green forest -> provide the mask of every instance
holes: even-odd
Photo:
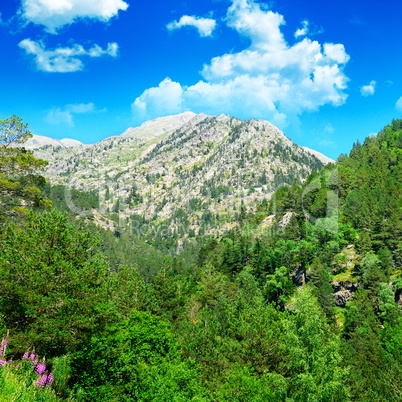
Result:
[[[63,186],[50,186],[40,174],[47,163],[20,146],[32,134],[19,117],[12,116],[0,122],[0,341],[0,401],[348,401],[401,401],[402,394],[402,120],[394,120],[376,135],[355,143],[349,154],[341,154],[336,161],[311,174],[303,184],[293,183],[278,189],[268,202],[257,204],[253,211],[239,210],[236,228],[220,237],[200,237],[177,255],[173,239],[141,239],[128,231],[119,233],[99,228],[91,220],[79,220],[65,205]],[[97,194],[73,191],[74,202],[85,209],[97,208]],[[287,217],[287,225],[265,224],[271,216]]]

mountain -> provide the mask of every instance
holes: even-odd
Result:
[[[336,162],[334,160],[319,152],[306,147],[303,147],[304,150],[314,155],[324,164],[332,163]]]
[[[33,151],[36,150],[43,150],[49,147],[57,147],[68,148],[75,147],[84,145],[80,141],[72,139],[65,139],[59,140],[50,138],[45,136],[33,135],[29,140],[24,143],[25,148]]]
[[[148,121],[144,123],[139,127],[133,128],[131,127],[121,134],[122,137],[132,137],[144,139],[148,139],[159,136],[163,134],[177,129],[192,119],[196,114],[192,112],[186,112],[176,115],[163,117]]]
[[[140,127],[127,129],[122,135],[108,138],[92,145],[67,146],[54,140],[41,142],[45,145],[34,148],[35,155],[50,162],[45,174],[49,182],[88,191],[99,191],[103,214],[112,213],[114,221],[124,224],[130,219],[134,225],[149,223],[164,225],[169,235],[192,236],[204,231],[210,233],[231,228],[243,209],[248,210],[267,200],[276,189],[284,185],[303,182],[312,171],[320,170],[330,160],[321,154],[296,145],[275,126],[264,120],[243,121],[226,115],[212,116],[187,112],[179,115],[165,117],[146,122]]]

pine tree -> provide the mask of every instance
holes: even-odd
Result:
[[[34,202],[38,205],[50,206],[50,203],[40,198],[40,191],[38,187],[45,185],[45,179],[37,174],[37,172],[43,170],[48,162],[34,157],[31,151],[27,150],[20,146],[32,136],[27,124],[22,124],[22,119],[14,115],[9,118],[4,120],[0,120],[0,216],[2,217],[16,213],[26,213],[26,206],[30,203]]]

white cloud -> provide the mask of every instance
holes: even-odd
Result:
[[[91,57],[100,57],[106,55],[113,57],[117,57],[118,51],[118,44],[116,43],[108,43],[108,47],[104,50],[98,45],[97,44],[93,45],[93,47],[86,53]]]
[[[362,86],[360,90],[362,96],[367,97],[373,95],[374,95],[376,86],[376,80],[375,82],[374,80],[370,82],[370,84]]]
[[[74,72],[83,70],[84,64],[81,58],[86,57],[94,58],[95,57],[107,56],[116,57],[117,55],[118,47],[117,43],[109,43],[105,50],[96,44],[91,47],[87,52],[81,45],[76,44],[71,47],[62,47],[51,50],[46,49],[42,42],[36,42],[29,39],[25,39],[19,43],[19,47],[25,50],[26,53],[34,56],[35,62],[38,70],[49,72],[59,72],[63,73],[68,72]]]
[[[349,60],[349,56],[345,51],[345,47],[341,44],[339,44],[325,43],[323,47],[324,47],[324,54],[327,58],[333,62],[341,65],[346,64]]]
[[[135,112],[140,117],[146,118],[149,115],[159,116],[160,115],[167,115],[179,113],[182,109],[182,104],[181,106],[183,91],[180,84],[172,81],[168,78],[167,78],[161,82],[158,87],[146,89],[139,99],[138,97],[132,105],[133,114]]]
[[[37,25],[43,25],[48,33],[56,34],[58,29],[65,25],[71,24],[78,19],[95,19],[103,22],[107,22],[113,17],[117,15],[120,10],[127,10],[128,4],[122,0],[22,0],[22,5],[20,13],[27,23],[31,22]]]
[[[249,38],[252,43],[250,48],[253,50],[257,49],[266,51],[283,49],[287,46],[279,26],[286,24],[285,23],[283,16],[279,14],[268,11],[262,10],[259,5],[250,0],[233,0],[226,17],[226,21],[228,26],[234,29],[241,35]]]
[[[173,21],[167,24],[167,29],[171,31],[179,29],[186,26],[191,26],[197,29],[201,37],[206,37],[211,36],[216,26],[216,22],[214,19],[204,18],[193,16],[183,15],[179,21]]]
[[[396,110],[401,111],[402,113],[402,95],[398,100],[395,105]]]
[[[2,13],[0,11],[0,27],[7,27],[9,26],[11,21],[12,21],[12,18],[8,20],[4,20],[3,17]]]
[[[281,31],[284,20],[283,16],[268,10],[261,9],[260,5],[250,0],[233,0],[225,19],[226,24],[251,41],[249,47],[237,53],[228,53],[214,58],[201,70],[202,80],[191,86],[184,86],[167,78],[158,86],[147,90],[132,103],[133,113],[149,118],[153,118],[168,113],[188,110],[213,114],[226,113],[242,118],[263,118],[283,126],[291,120],[297,120],[297,116],[306,111],[316,111],[321,106],[328,104],[336,106],[342,105],[347,99],[346,91],[348,79],[342,69],[349,59],[342,44],[320,43],[306,38],[292,45],[287,43]]]
[[[46,121],[50,124],[63,124],[68,125],[72,127],[74,126],[74,114],[82,114],[103,112],[107,111],[104,109],[98,110],[92,102],[91,102],[86,104],[68,104],[61,108],[59,107],[52,108],[52,109],[47,111]]]
[[[323,28],[321,26],[320,28],[316,27],[311,28],[310,22],[306,19],[302,21],[301,20],[302,27],[296,30],[297,31],[293,34],[296,39],[300,38],[304,36],[312,36],[320,34],[324,32]]]
[[[302,28],[297,29],[294,35],[295,38],[299,38],[300,37],[305,36],[308,34],[309,30],[309,21],[307,20],[303,20],[302,23]]]

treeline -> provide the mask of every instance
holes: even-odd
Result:
[[[51,388],[57,398],[94,401],[284,401],[397,401],[402,399],[402,312],[397,302],[402,291],[401,227],[402,215],[402,120],[395,120],[376,136],[356,144],[349,155],[340,155],[338,161],[311,175],[304,185],[293,184],[279,189],[269,202],[256,206],[257,213],[238,212],[238,227],[221,238],[199,238],[191,260],[179,254],[164,253],[126,232],[118,233],[99,230],[91,223],[84,224],[55,209],[15,214],[2,225],[0,241],[0,320],[4,336],[9,329],[8,359],[15,361],[0,368],[0,389],[16,389],[19,379],[15,364],[28,349],[45,358],[50,371],[64,355],[68,380],[63,388]],[[335,301],[334,284],[352,284],[355,290],[344,304]],[[41,192],[62,209],[61,188],[48,188]],[[76,202],[89,209],[96,205],[96,196],[76,193]],[[26,384],[27,389],[36,388],[33,382]],[[14,174],[13,182],[24,183]]]

